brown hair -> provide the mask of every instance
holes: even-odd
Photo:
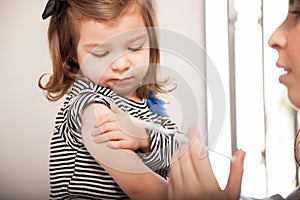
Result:
[[[155,27],[157,27],[157,13],[154,0],[68,0],[68,5],[61,17],[51,16],[51,17],[48,29],[48,42],[50,53],[52,60],[53,71],[48,81],[44,86],[42,83],[42,79],[47,74],[44,74],[39,78],[38,85],[41,89],[45,90],[47,99],[51,101],[56,101],[63,97],[70,89],[76,78],[81,78],[78,73],[79,71],[79,66],[77,62],[77,53],[76,51],[79,38],[79,33],[77,23],[81,20],[90,19],[107,23],[122,16],[129,8],[137,8],[139,9],[144,20],[145,26],[147,27],[150,40],[150,66],[145,79],[146,84],[137,89],[137,96],[141,98],[147,98],[150,92],[154,94],[161,93],[165,93],[171,91],[163,88],[168,84],[168,80],[159,81],[157,76],[159,72],[160,54],[158,40],[158,34],[156,31]]]

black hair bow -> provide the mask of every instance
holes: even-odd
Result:
[[[61,17],[65,9],[68,5],[67,0],[49,0],[46,5],[45,9],[42,15],[42,17],[44,20],[48,18],[48,17],[53,15],[59,18]]]

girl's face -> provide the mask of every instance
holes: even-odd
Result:
[[[288,14],[285,20],[277,29],[272,35],[269,40],[269,45],[278,51],[279,56],[276,64],[279,68],[283,68],[285,71],[284,75],[280,76],[279,81],[287,87],[288,91],[288,96],[290,100],[296,107],[300,108],[300,0],[289,0],[289,7]]]
[[[147,73],[149,66],[149,40],[148,33],[143,20],[139,12],[129,12],[112,23],[103,23],[92,20],[87,20],[80,23],[79,28],[80,37],[77,49],[78,61],[82,74],[91,81],[99,85],[110,88],[120,95],[133,100],[139,100],[136,96],[136,90],[139,86]]]

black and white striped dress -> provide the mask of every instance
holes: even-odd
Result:
[[[50,162],[50,184],[51,188],[50,199],[129,199],[109,174],[97,163],[84,146],[80,129],[81,125],[81,112],[84,106],[90,103],[103,103],[108,104],[107,99],[113,102],[120,108],[133,116],[143,120],[150,120],[168,129],[177,130],[176,125],[169,119],[156,114],[150,111],[145,101],[140,103],[127,99],[121,97],[111,90],[94,84],[90,82],[80,80],[76,80],[73,86],[70,94],[66,99],[62,107],[57,114],[54,133],[51,141]],[[167,136],[158,132],[150,131],[149,135],[151,140],[151,153],[145,154],[140,151],[136,152],[148,167],[166,179],[172,155],[179,143],[171,136]]]

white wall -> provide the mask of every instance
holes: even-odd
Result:
[[[7,0],[1,0],[0,7],[0,25],[1,29],[0,42],[1,77],[0,82],[0,90],[2,91],[0,108],[1,112],[0,117],[1,121],[0,132],[1,136],[0,145],[0,158],[1,162],[0,169],[0,193],[1,199],[48,199],[48,157],[50,136],[51,136],[57,105],[47,102],[40,91],[37,86],[37,81],[41,73],[50,72],[50,63],[47,46],[46,35],[47,22],[41,20],[41,13],[45,3],[44,1],[34,0],[25,1]]]
[[[206,83],[204,79],[206,75],[205,64],[205,51],[205,22],[204,1],[195,0],[191,0],[187,3],[184,3],[180,0],[159,0],[158,3],[159,8],[158,12],[159,20],[159,27],[161,30],[161,46],[162,60],[161,58],[162,71],[171,78],[175,78],[175,83],[177,83],[177,87],[173,94],[177,100],[174,104],[179,104],[177,108],[172,105],[172,100],[170,101],[171,105],[168,108],[172,118],[180,125],[182,131],[185,131],[190,123],[198,124],[201,132],[206,132],[207,127],[206,116],[207,118],[206,107]],[[175,70],[174,74],[170,75],[170,70]],[[194,59],[193,54],[200,59],[198,60]],[[169,31],[166,34],[165,30]],[[195,47],[195,53],[193,47]]]

